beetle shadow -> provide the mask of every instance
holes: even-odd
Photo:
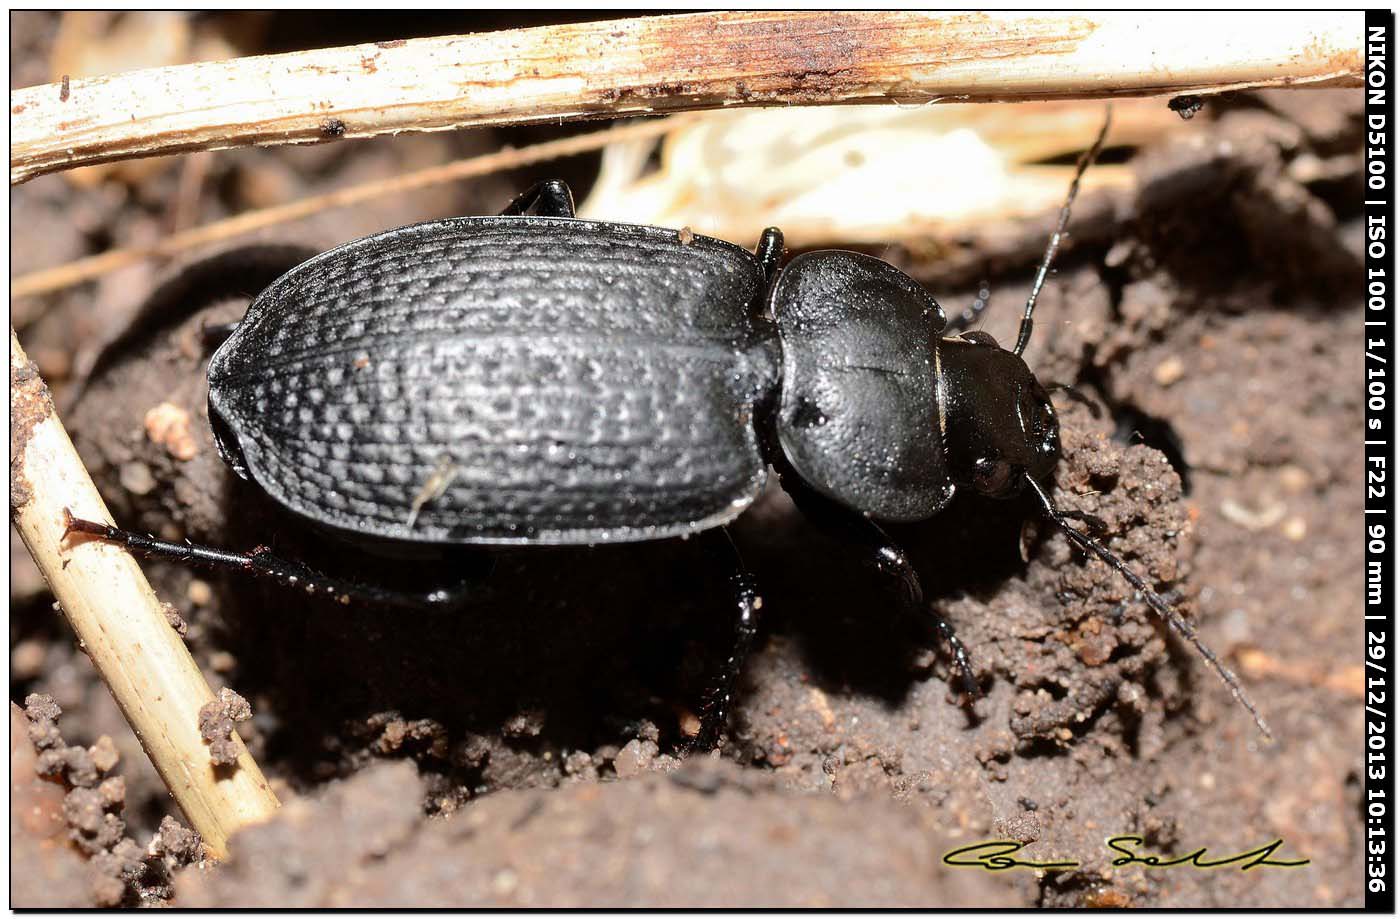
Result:
[[[780,543],[768,542],[741,522],[738,529],[764,590],[766,628],[792,637],[813,680],[826,689],[867,695],[894,709],[905,702],[916,683],[929,679],[929,648],[937,654],[934,678],[956,682],[946,644],[936,635],[931,619],[903,610],[894,584],[864,563],[854,546],[807,523],[784,496],[778,497],[791,515]],[[906,551],[920,578],[924,591],[924,607],[942,612],[949,600],[966,592],[980,593],[1018,575],[1026,566],[1019,554],[1019,540],[1026,509],[1019,501],[996,501],[960,494],[940,515],[924,523],[885,526],[895,543]],[[968,636],[968,623],[956,623],[975,667],[988,663]]]
[[[353,604],[345,606],[232,576],[220,580],[231,603],[219,647],[229,647],[239,663],[236,686],[266,715],[267,759],[307,784],[351,770],[363,752],[415,752],[452,769],[473,745],[489,747],[498,765],[512,754],[537,766],[544,750],[594,749],[655,731],[664,750],[679,744],[679,715],[696,709],[717,650],[732,632],[733,614],[724,580],[695,541],[501,551],[473,549],[409,553],[389,546],[347,543],[290,519],[255,489],[231,480],[227,506],[239,509],[226,544],[234,546],[268,545],[274,552],[324,572],[384,588],[420,592],[465,581],[481,595],[459,609],[391,611]],[[440,738],[449,749],[431,750]]]

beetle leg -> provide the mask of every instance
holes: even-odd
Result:
[[[1060,509],[1060,515],[1065,518],[1079,521],[1084,523],[1093,531],[1095,535],[1102,536],[1108,531],[1108,525],[1103,519],[1091,514],[1079,511]]]
[[[1094,418],[1098,419],[1102,417],[1102,411],[1100,405],[1083,394],[1069,384],[1061,383],[1050,383],[1043,385],[1046,393],[1063,392],[1074,401],[1087,407]]]
[[[201,343],[207,352],[214,350],[230,337],[236,330],[241,321],[225,322],[227,323],[202,323],[199,331]]]
[[[271,555],[267,547],[258,547],[245,554],[184,542],[172,542],[105,524],[73,517],[65,508],[65,538],[74,533],[82,534],[125,547],[131,553],[142,557],[169,560],[215,570],[228,570],[275,581],[279,584],[346,605],[385,606],[415,610],[454,609],[465,605],[469,584],[464,582],[450,588],[418,593],[402,592],[375,587],[325,575],[299,563]]]
[[[843,540],[857,546],[866,553],[864,562],[897,584],[903,610],[919,621],[932,626],[948,645],[966,698],[974,698],[981,694],[967,650],[951,625],[931,604],[925,602],[918,575],[904,552],[877,523],[869,518],[843,508],[801,483],[795,475],[781,476],[782,485],[806,517]]]
[[[911,612],[918,618],[927,620],[948,645],[966,698],[972,699],[981,694],[968,653],[951,623],[931,604],[925,602],[917,574],[902,549],[895,545],[882,528],[867,518],[858,519],[869,527],[870,533],[862,542],[873,546],[873,566],[884,575],[894,578],[899,583],[906,611]]]
[[[517,197],[501,212],[501,216],[523,216],[533,212],[534,216],[572,218],[576,215],[573,196],[569,187],[564,181],[556,179],[541,181]]]
[[[775,227],[769,227],[764,230],[756,247],[755,252],[761,267],[766,283],[771,284],[776,275],[780,263],[785,252],[784,236],[781,230]]]
[[[933,625],[950,648],[954,664],[959,674],[965,701],[977,698],[980,694],[980,688],[966,648],[957,635],[951,623],[932,606],[928,606],[927,612],[931,617]]]
[[[955,335],[968,330],[980,322],[990,303],[990,293],[989,282],[983,281],[979,286],[977,296],[969,307],[962,312],[950,318],[944,332],[945,335]]]
[[[745,568],[741,557],[727,529],[721,528],[716,535],[705,534],[706,548],[732,568],[728,580],[737,615],[734,634],[729,656],[714,674],[704,696],[700,716],[701,728],[689,747],[694,750],[705,751],[715,748],[726,725],[729,713],[736,695],[737,683],[757,632],[759,611],[763,605],[755,579]]]

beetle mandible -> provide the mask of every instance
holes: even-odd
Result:
[[[949,624],[924,604],[917,574],[878,522],[924,521],[939,514],[960,487],[1001,499],[1028,491],[1073,544],[1119,571],[1173,630],[1196,647],[1267,736],[1269,730],[1235,678],[1174,609],[1072,518],[1092,529],[1098,520],[1056,508],[1045,486],[1060,458],[1058,421],[1050,396],[1021,358],[1032,333],[1034,307],[1063,235],[1082,174],[1103,145],[1109,121],[1080,161],[1029,294],[1014,348],[1002,349],[990,335],[950,325],[939,303],[914,280],[878,258],[847,251],[813,251],[783,264],[782,232],[766,229],[753,253],[722,240],[654,227],[578,220],[567,185],[544,181],[514,200],[500,216],[459,218],[403,227],[342,245],[294,267],[260,294],[209,362],[209,415],[220,454],[233,470],[296,514],[345,535],[434,544],[576,545],[708,535],[733,560],[732,597],[737,615],[733,650],[707,690],[696,747],[717,744],[757,625],[760,595],[723,528],[757,499],[770,465],[805,516],[859,545],[869,563],[897,583],[903,604],[929,618],[948,644],[967,693],[977,692],[968,655]],[[240,570],[344,601],[446,607],[462,602],[458,591],[407,595],[332,578],[260,550],[245,554],[168,541],[69,516],[67,529],[122,544],[140,554]]]

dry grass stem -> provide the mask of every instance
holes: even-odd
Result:
[[[10,298],[48,293],[78,284],[152,257],[168,257],[204,245],[213,244],[337,208],[346,207],[377,198],[597,150],[610,144],[655,138],[677,128],[677,118],[630,124],[514,149],[505,149],[386,179],[364,183],[276,206],[254,211],[168,235],[152,245],[116,249],[11,279]]]
[[[20,89],[11,93],[11,183],[56,170],[138,157],[257,144],[313,143],[390,133],[626,116],[732,106],[779,106],[868,102],[1007,101],[1217,92],[1262,86],[1362,85],[1362,13],[1221,13],[1047,13],[785,12],[749,11],[628,19],[380,43],[162,68]]]
[[[104,521],[111,518],[54,410],[47,388],[11,331],[11,516],[14,524],[47,581],[80,642],[110,690],[177,803],[215,858],[225,855],[227,838],[239,827],[268,817],[279,805],[259,767],[239,741],[236,767],[216,771],[200,735],[198,712],[215,697],[134,559],[122,548],[89,541],[65,540],[65,508],[77,516]]]

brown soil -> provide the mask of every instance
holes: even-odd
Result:
[[[1362,887],[1359,823],[1360,475],[1360,93],[1251,94],[1206,105],[1202,140],[1124,152],[1142,179],[1138,196],[1088,198],[1076,215],[1074,244],[1044,293],[1028,361],[1042,380],[1071,382],[1109,409],[1102,418],[1060,399],[1065,456],[1056,478],[1056,500],[1105,519],[1109,546],[1174,600],[1241,678],[1278,738],[1266,744],[1214,675],[1101,562],[1086,562],[1024,502],[964,498],[927,525],[896,527],[935,602],[970,649],[985,692],[970,710],[957,705],[945,660],[846,549],[808,526],[776,487],[733,530],[764,591],[766,617],[725,747],[712,758],[678,753],[707,669],[730,625],[721,585],[695,546],[684,543],[499,554],[482,604],[467,614],[407,616],[320,605],[275,590],[153,563],[145,566],[214,687],[230,686],[251,704],[252,719],[235,725],[286,803],[277,821],[236,837],[228,863],[172,870],[177,906],[755,905],[1360,906]],[[138,269],[16,310],[22,342],[50,381],[67,426],[118,521],[135,529],[241,549],[263,544],[316,566],[399,587],[451,581],[479,557],[379,556],[300,526],[226,471],[208,433],[199,326],[237,318],[248,301],[162,284],[174,267]],[[67,742],[89,747],[107,734],[119,753],[130,837],[146,841],[174,809],[111,699],[67,632],[22,550],[12,551],[11,700],[42,691],[58,701]],[[202,184],[201,219],[216,217],[265,193],[298,195],[539,133],[490,132],[218,154]],[[44,247],[17,233],[11,255],[17,273],[165,227],[181,168],[177,164],[116,202],[48,176],[12,192],[12,223],[47,228]],[[416,219],[497,210],[513,189],[557,173],[584,187],[590,163],[573,161],[290,226],[269,240],[316,248]],[[1039,246],[1049,231],[1042,226],[988,228],[986,256],[954,266],[901,261],[948,305],[971,301],[979,277],[991,277],[995,303],[985,328],[1009,342]],[[1303,868],[1218,869],[1114,867],[1106,837],[1139,835],[1152,852],[1241,852],[1282,838],[1276,858],[1310,858]],[[53,903],[53,842],[12,827],[13,905]],[[949,848],[995,837],[1023,841],[1023,860],[1079,862],[1075,870],[985,872],[941,864]],[[188,414],[192,448],[151,439],[146,414],[164,403]],[[15,14],[16,52],[44,53],[48,16]],[[53,214],[103,208],[101,237]]]

